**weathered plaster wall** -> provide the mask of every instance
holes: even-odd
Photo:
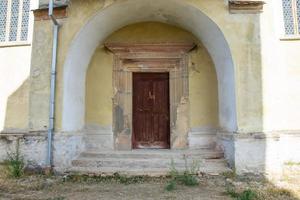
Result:
[[[36,21],[34,28],[34,36],[32,44],[32,59],[30,73],[30,97],[29,112],[30,116],[29,121],[29,127],[30,131],[36,131],[47,130],[48,126],[49,116],[50,80],[51,67],[52,49],[52,22],[48,21]]]
[[[7,152],[16,152],[16,146],[19,139],[19,148],[22,155],[26,163],[35,167],[38,166],[46,166],[47,150],[47,137],[42,133],[40,134],[32,135],[28,135],[25,137],[16,137],[12,136],[3,138],[1,138],[0,143],[0,162],[3,162],[7,157]],[[67,134],[61,133],[54,136],[53,141],[53,158],[55,169],[63,172],[71,165],[71,161],[85,148],[83,141],[83,136],[79,133],[69,133]]]
[[[198,44],[198,48],[189,53],[190,57],[189,68],[189,83],[190,105],[190,127],[209,127],[218,128],[218,100],[217,79],[213,63],[209,55],[203,46],[193,35],[182,29],[165,24],[154,22],[147,22],[127,26],[117,31],[107,38],[105,42],[120,43],[169,43],[193,42]],[[113,59],[112,54],[105,50],[102,44],[96,50],[92,58],[87,72],[86,85],[86,124],[96,124],[100,126],[108,126],[112,124],[112,96],[113,92],[112,85],[112,71]]]

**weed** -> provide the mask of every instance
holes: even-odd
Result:
[[[142,183],[148,181],[146,180],[151,180],[151,178],[147,176],[129,176],[121,175],[118,173],[116,173],[111,176],[98,176],[96,175],[92,176],[75,174],[66,176],[63,179],[64,182],[76,182],[95,183],[104,183],[115,182],[127,185],[130,184]]]
[[[64,197],[56,197],[47,199],[48,200],[64,200],[66,198]]]
[[[172,191],[176,189],[176,181],[173,179],[169,181],[165,187],[165,190],[170,191]]]
[[[239,195],[235,190],[233,187],[227,186],[226,188],[226,192],[225,193],[229,196],[233,198],[237,198]]]
[[[169,174],[171,178],[171,179],[167,184],[165,188],[167,191],[171,191],[175,189],[176,188],[176,184],[180,184],[188,186],[194,186],[199,185],[198,177],[197,174],[199,170],[200,166],[200,163],[197,161],[193,160],[193,161],[190,166],[188,165],[187,156],[185,155],[184,154],[185,170],[186,171],[182,172],[178,171],[175,166],[174,160],[172,159],[171,161],[171,165]]]
[[[117,173],[114,174],[114,179],[118,182],[122,184],[128,185],[129,184],[143,183],[147,177],[143,176],[129,176],[121,175]]]
[[[257,194],[255,191],[248,189],[249,190],[244,190],[239,196],[237,199],[238,200],[252,200],[256,199],[258,195]]]
[[[238,176],[237,175],[235,170],[231,171],[228,171],[221,174],[226,178],[234,179]]]
[[[226,194],[233,198],[233,199],[238,200],[253,200],[257,199],[258,196],[256,192],[252,190],[248,189],[243,191],[244,192],[239,193],[234,190],[233,188],[227,187],[226,190]]]
[[[175,180],[176,180],[181,183],[187,186],[195,186],[199,184],[199,182],[197,176],[194,174],[190,174],[190,173],[186,171],[182,174],[181,174],[176,177],[175,176]]]
[[[4,163],[5,163],[6,167],[7,167],[7,171],[9,176],[15,178],[21,177],[24,173],[24,169],[25,165],[24,163],[24,159],[20,152],[19,146],[19,142],[18,140],[16,144],[16,148],[15,152],[9,152],[7,154],[7,158]]]
[[[291,197],[292,195],[290,191],[286,189],[282,188],[276,188],[272,187],[267,189],[267,193],[272,195],[275,196],[284,196]]]

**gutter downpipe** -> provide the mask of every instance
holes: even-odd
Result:
[[[59,24],[53,14],[53,10],[54,4],[53,0],[49,0],[49,7],[48,14],[50,18],[53,23],[53,40],[51,68],[51,72],[50,93],[50,102],[49,119],[48,138],[47,137],[48,142],[47,157],[47,162],[46,160],[47,167],[49,167],[51,171],[53,167],[53,150],[52,152],[53,142],[54,126],[55,102],[56,82],[56,70],[57,54],[58,36]]]

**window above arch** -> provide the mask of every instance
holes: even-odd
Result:
[[[30,0],[0,0],[0,46],[4,46],[19,45],[28,43],[29,39],[30,12]]]
[[[295,36],[298,37],[300,36],[300,0],[282,0],[283,19],[284,23],[284,32],[287,37]]]

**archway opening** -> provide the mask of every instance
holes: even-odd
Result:
[[[213,61],[216,70],[218,83],[219,109],[219,125],[221,129],[230,132],[235,131],[237,126],[236,117],[235,87],[234,68],[230,50],[225,38],[218,26],[207,16],[202,13],[199,9],[180,1],[173,1],[169,0],[163,1],[158,1],[134,0],[117,3],[100,11],[88,21],[84,27],[80,30],[73,41],[66,58],[64,69],[63,104],[63,116],[62,127],[64,131],[77,131],[83,129],[85,124],[85,115],[86,73],[91,59],[96,49],[109,35],[125,25],[146,21],[156,21],[174,25],[182,28],[194,34],[203,44],[208,51]]]
[[[132,149],[132,145],[138,148],[169,148],[173,149],[211,147],[215,145],[216,131],[219,127],[218,116],[218,97],[217,78],[213,61],[203,44],[192,34],[180,28],[159,22],[142,22],[123,27],[112,34],[104,41],[106,45],[100,44],[97,48],[88,67],[86,81],[85,112],[85,130],[89,137],[98,138],[97,142],[89,140],[89,146],[107,148],[108,140],[117,149]],[[133,83],[135,73],[149,77],[136,84],[146,84],[141,89]],[[161,80],[157,82],[154,73],[168,73],[168,80],[164,81],[167,85],[163,86]],[[134,133],[147,132],[140,146],[130,144],[137,143],[134,139],[141,140],[138,134],[135,138]],[[154,94],[157,98],[151,98],[150,103],[144,104],[143,101],[149,101],[149,93]],[[168,85],[168,95],[162,89]],[[137,95],[134,88],[143,92]],[[142,105],[136,105],[133,99],[137,100]],[[145,112],[139,112],[144,106]],[[112,131],[114,142],[111,141]],[[167,103],[158,98],[164,98]],[[149,114],[149,108],[153,111]]]

